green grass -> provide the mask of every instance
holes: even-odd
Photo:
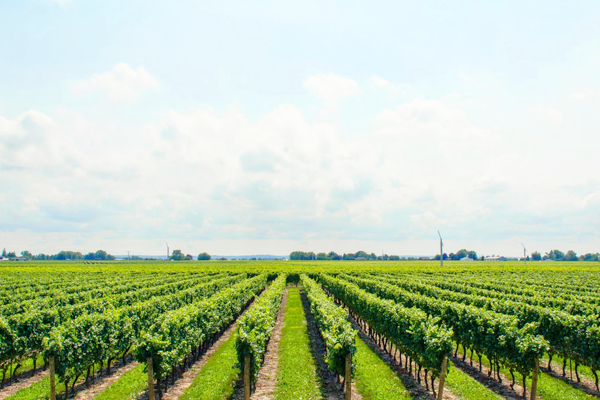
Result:
[[[277,374],[277,383],[274,399],[279,400],[295,400],[322,399],[320,379],[317,374],[315,362],[312,357],[307,327],[307,322],[298,288],[289,287],[287,304],[285,308],[284,323],[279,350],[279,362]]]
[[[354,357],[355,369],[355,380],[357,389],[361,394],[364,400],[404,400],[413,398],[395,372],[377,354],[372,351],[366,343],[357,337],[356,344],[357,348],[357,352]]]
[[[46,375],[43,379],[32,385],[19,391],[6,399],[4,400],[42,400],[50,398],[50,377]],[[64,383],[57,383],[56,388],[57,394],[64,392],[65,388]]]
[[[146,372],[144,372],[145,364],[140,364],[123,375],[102,392],[95,397],[96,400],[127,400],[136,398],[137,394],[147,389],[148,376]]]
[[[237,354],[235,348],[236,337],[239,335],[237,329],[219,348],[209,359],[200,372],[193,381],[191,386],[186,390],[180,398],[180,400],[224,400],[230,398],[234,391],[236,382],[240,372],[236,366],[237,360]]]
[[[464,372],[454,366],[453,362],[450,362],[451,367],[446,379],[446,384],[452,393],[462,400],[500,400],[504,399],[474,379]],[[438,383],[436,380],[436,386]]]
[[[561,380],[544,373],[541,373],[538,382],[538,395],[545,400],[586,400],[597,399],[597,398],[573,387],[567,383]],[[516,383],[520,385],[522,384],[522,375],[516,372],[515,373]],[[527,388],[528,397],[531,389],[531,380],[530,378],[526,380]],[[488,368],[490,364],[489,361],[485,355],[482,359],[482,363]],[[501,372],[510,379],[510,374],[509,370],[505,368],[501,368]],[[462,356],[462,347],[459,352]],[[479,359],[475,356],[475,362]]]

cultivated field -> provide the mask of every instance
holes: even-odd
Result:
[[[503,398],[580,399],[600,398],[597,375],[600,368],[600,266],[596,263],[523,263],[446,262],[442,269],[437,262],[371,262],[212,261],[206,262],[112,262],[93,264],[71,262],[3,263],[0,267],[0,369],[2,377],[0,400],[75,399],[125,400],[130,399],[348,399],[499,399]]]

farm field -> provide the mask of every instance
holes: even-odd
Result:
[[[56,398],[65,399],[289,399],[393,399],[589,399],[600,398],[598,375],[600,368],[600,266],[596,263],[527,263],[445,262],[443,269],[437,262],[253,261],[166,262],[135,262],[76,263],[72,262],[4,262],[0,267],[0,400],[51,399],[53,380]]]

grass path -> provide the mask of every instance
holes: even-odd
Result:
[[[500,400],[504,398],[495,393],[485,386],[471,377],[460,369],[456,368],[452,362],[450,362],[450,371],[446,379],[446,384],[455,396],[462,400]]]
[[[207,361],[203,368],[179,399],[182,400],[223,400],[228,399],[233,395],[240,371],[237,365],[237,355],[235,347],[236,339],[239,331],[235,330],[231,336],[221,345]]]
[[[312,357],[307,327],[307,322],[301,300],[299,289],[291,286],[288,290],[288,300],[285,309],[283,330],[279,350],[279,364],[277,374],[276,388],[274,400],[310,400],[323,398],[320,381],[316,371],[316,365]]]
[[[45,377],[37,382],[25,388],[6,398],[6,400],[44,400],[50,398],[50,379],[49,375],[45,375]],[[64,383],[57,383],[57,393],[64,392],[65,388]]]
[[[131,400],[136,398],[138,394],[147,389],[147,374],[144,370],[146,364],[138,364],[138,365],[126,372],[122,376],[94,398],[96,400]]]
[[[361,393],[364,400],[406,400],[413,399],[412,395],[406,388],[394,370],[375,353],[369,347],[360,337],[357,337],[356,343],[357,347],[357,352],[354,358],[355,366],[355,381],[357,389]]]

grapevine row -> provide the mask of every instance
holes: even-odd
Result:
[[[239,332],[236,342],[236,349],[239,363],[244,373],[246,355],[250,357],[250,376],[252,381],[255,381],[259,370],[263,362],[266,349],[269,339],[274,328],[283,295],[286,286],[287,274],[282,274],[277,278],[257,301],[248,312],[241,317],[238,322]]]
[[[267,275],[264,274],[244,281],[230,288],[222,290],[210,298],[199,301],[162,315],[150,328],[147,332],[142,333],[135,351],[136,360],[143,362],[151,358],[154,375],[158,382],[169,372],[173,370],[183,363],[189,355],[196,356],[200,353],[201,346],[221,331],[235,319],[246,305],[264,288],[267,282]]]
[[[356,332],[352,327],[348,319],[348,314],[346,310],[336,305],[331,299],[314,280],[303,274],[300,278],[314,318],[324,340],[326,348],[326,361],[329,368],[342,376],[345,372],[345,362],[347,354],[354,354],[356,350],[355,342],[356,338]]]
[[[392,285],[375,280],[358,278],[346,275],[342,278],[354,283],[361,288],[383,298],[393,300],[408,307],[416,307],[433,316],[437,316],[447,326],[453,330],[455,341],[466,348],[470,348],[478,354],[487,356],[496,365],[503,365],[526,376],[533,371],[538,361],[549,348],[548,343],[542,336],[535,334],[535,324],[529,324],[519,329],[516,317],[501,314],[471,306],[433,298],[405,291]]]
[[[324,274],[319,276],[319,280],[327,290],[349,307],[358,318],[367,323],[369,327],[392,343],[403,353],[430,372],[434,378],[440,375],[444,358],[450,354],[452,349],[452,330],[446,327],[439,318],[433,318],[417,308],[407,308],[388,300],[382,299],[361,289],[357,285]]]

